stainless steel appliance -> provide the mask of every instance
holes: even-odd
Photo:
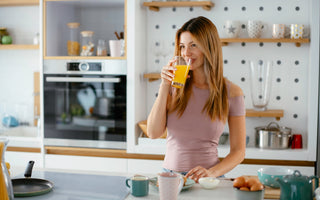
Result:
[[[44,92],[43,96],[44,100],[44,131],[45,145],[105,148],[126,149],[126,60],[90,60],[86,61],[52,60],[45,60],[44,67],[43,88]]]

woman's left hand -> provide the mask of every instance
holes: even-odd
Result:
[[[194,180],[197,184],[198,182],[198,180],[203,177],[208,177],[213,175],[211,174],[210,173],[208,169],[207,171],[207,169],[200,166],[198,166],[194,168],[189,171],[186,175],[186,177],[187,177]]]

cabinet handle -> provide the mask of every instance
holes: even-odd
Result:
[[[107,82],[118,83],[120,82],[120,78],[94,78],[76,77],[46,77],[46,81],[49,82]]]

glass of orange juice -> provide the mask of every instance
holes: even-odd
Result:
[[[184,87],[188,74],[190,67],[190,61],[189,59],[187,63],[182,56],[175,56],[175,60],[176,60],[174,65],[177,69],[178,70],[174,71],[174,75],[175,75],[172,81],[172,86],[177,88],[181,88]]]

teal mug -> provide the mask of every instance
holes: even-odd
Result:
[[[138,197],[147,196],[149,192],[149,178],[144,176],[133,176],[133,177],[126,179],[126,186],[131,189],[130,190],[132,195]]]

